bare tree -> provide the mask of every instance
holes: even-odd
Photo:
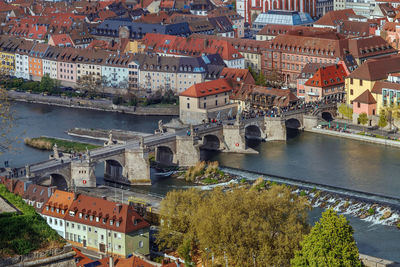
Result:
[[[92,75],[83,75],[85,76],[81,76],[79,80],[78,78],[77,84],[78,88],[82,91],[86,91],[87,92],[89,96],[93,96],[97,94],[98,93],[102,83],[100,79],[98,79]]]

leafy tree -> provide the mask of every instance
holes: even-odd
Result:
[[[364,127],[368,122],[369,121],[368,116],[365,112],[364,112],[360,114],[358,118],[359,123],[362,125],[363,125],[364,129],[363,131],[365,132],[365,127]]]
[[[390,104],[392,105],[387,105],[382,108],[381,112],[384,112],[388,122],[390,126],[390,129],[392,129],[392,126],[395,119],[399,119],[400,117],[400,109],[399,105],[398,105]]]
[[[338,109],[338,112],[344,117],[348,119],[352,119],[353,109],[345,104],[341,104]]]
[[[55,84],[53,80],[53,79],[50,78],[49,74],[44,74],[46,75],[42,76],[41,81],[39,86],[39,90],[42,92],[51,92],[53,89]]]
[[[346,218],[342,215],[338,216],[333,210],[329,209],[322,214],[322,218],[315,225],[301,243],[302,249],[298,251],[296,251],[295,256],[291,261],[292,266],[362,266],[359,257],[359,253],[353,235],[353,230]]]
[[[161,204],[161,223],[158,242],[169,248],[176,248],[190,239],[197,252],[203,255],[209,250],[214,256],[215,262],[223,262],[227,259],[229,265],[240,266],[287,266],[294,255],[294,251],[300,248],[300,242],[309,229],[307,222],[307,212],[309,205],[305,198],[292,193],[288,187],[274,185],[269,190],[254,191],[243,188],[235,188],[228,192],[224,192],[220,188],[207,193],[203,193],[194,189],[187,191],[176,191],[168,194]]]
[[[386,115],[386,112],[382,109],[379,116],[378,126],[381,128],[382,128],[386,127],[388,123]]]
[[[266,79],[263,73],[261,72],[260,72],[257,77],[256,82],[257,85],[265,86],[266,84]]]

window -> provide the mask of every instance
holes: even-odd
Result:
[[[357,107],[360,108],[361,104],[360,106],[360,102],[357,102]]]
[[[122,238],[120,233],[118,233],[117,236],[118,239],[121,239]]]
[[[375,109],[372,110],[372,115],[375,115]]]
[[[354,93],[353,89],[350,89],[350,95],[353,95]]]
[[[361,80],[359,82],[361,87],[363,84],[363,80],[359,79]]]
[[[88,227],[88,231],[91,232],[91,227]]]
[[[353,78],[350,78],[350,84],[353,84]]]
[[[206,103],[203,104],[204,108],[206,108]]]
[[[69,222],[68,223],[67,221],[66,226],[69,227]]]
[[[143,248],[143,241],[139,241],[139,248]]]
[[[216,100],[215,103],[216,107],[218,104],[218,100]]]
[[[72,230],[73,228],[74,230],[74,226],[75,226],[73,222],[71,225]]]
[[[80,229],[80,225],[78,223],[77,228],[79,231]]]
[[[187,103],[187,109],[190,109],[190,103]]]
[[[61,219],[59,222],[60,226],[63,226],[63,223]]]

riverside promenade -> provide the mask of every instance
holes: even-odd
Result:
[[[90,99],[73,97],[59,96],[45,96],[47,95],[29,93],[13,91],[7,91],[9,99],[14,101],[31,103],[44,104],[64,107],[86,109],[104,111],[116,112],[137,115],[148,115],[175,116],[179,116],[179,106],[161,107],[138,107],[130,106],[114,105],[111,100],[107,99]]]

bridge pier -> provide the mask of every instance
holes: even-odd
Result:
[[[195,140],[193,136],[177,136],[176,139],[176,156],[177,164],[180,166],[186,167],[193,166],[199,161],[200,161],[200,144],[196,141]]]
[[[304,130],[310,130],[318,125],[318,117],[310,115],[303,115],[303,122]]]
[[[245,132],[244,126],[240,124],[236,124],[234,125],[224,125],[223,128],[224,144],[226,148],[223,152],[227,152],[248,153],[257,153],[257,151],[250,149],[246,147]]]
[[[286,137],[286,132],[285,119],[281,117],[265,117],[264,120],[266,139],[268,141],[286,141],[287,135]]]
[[[95,165],[94,163],[93,163],[89,160],[84,160],[82,161],[72,161],[71,164],[71,180],[74,185],[78,187],[96,187]]]
[[[125,164],[123,176],[129,180],[131,184],[151,185],[150,174],[150,164],[148,154],[148,149],[141,147],[137,148],[131,149],[125,149]]]

